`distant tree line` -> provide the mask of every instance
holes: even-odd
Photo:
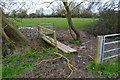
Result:
[[[36,18],[49,17],[60,17],[65,18],[65,11],[63,10],[58,10],[54,12],[53,13],[48,15],[47,13],[47,15],[42,12],[43,13],[36,13],[38,12],[34,13],[27,14],[27,10],[21,10],[18,12],[17,13],[14,9],[11,13],[6,13],[7,16],[13,18]],[[75,18],[95,18],[99,17],[98,14],[94,13],[91,11],[83,10],[85,11],[79,12],[81,11],[75,12],[77,11],[72,11],[72,17]]]

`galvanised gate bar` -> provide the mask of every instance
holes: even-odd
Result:
[[[105,45],[111,44],[115,44],[116,43],[117,45],[117,42],[119,46],[120,40],[119,41],[105,42],[105,41],[107,37],[111,37],[120,36],[120,34],[112,34],[110,35],[98,36],[97,50],[97,54],[96,61],[97,64],[102,63],[103,63],[104,60],[112,58],[119,56],[120,56],[120,53],[116,55],[114,55],[107,57],[103,56],[106,54],[104,53],[115,51],[120,50],[120,45],[119,48],[109,49],[111,50],[105,50]]]

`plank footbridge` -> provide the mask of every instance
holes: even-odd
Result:
[[[53,46],[57,47],[56,48],[57,50],[57,48],[66,53],[76,52],[77,50],[74,49],[60,42],[56,39],[56,34],[55,30],[53,30],[49,29],[42,26],[43,24],[43,22],[41,26],[40,24],[38,27],[38,32],[41,36],[42,39]],[[41,32],[41,28],[43,31],[43,29],[52,33],[53,33],[54,37],[53,35],[53,38],[48,36]],[[53,29],[53,26],[51,26],[52,28]],[[46,24],[46,23],[45,22],[45,24]],[[50,24],[51,24],[51,23],[50,22]],[[48,32],[48,34],[49,34],[49,33]]]

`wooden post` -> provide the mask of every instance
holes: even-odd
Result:
[[[40,27],[38,25],[38,34],[40,34]]]
[[[52,29],[55,30],[55,27],[53,22],[52,25]]]
[[[56,52],[58,53],[57,44],[56,32],[54,30],[54,40]]]
[[[38,33],[43,36],[47,38],[48,39],[49,39],[45,34],[41,33],[40,34],[40,29],[44,29],[45,30],[53,33],[54,35],[54,40],[50,42],[54,44],[56,51],[58,54],[57,42],[56,33],[54,29],[54,24],[51,24],[51,25],[53,29],[53,30],[40,26],[38,26]]]
[[[102,52],[103,48],[103,37],[102,36],[98,36],[97,39],[98,43],[97,41],[97,52],[96,59],[95,60],[96,64],[100,64],[102,61],[102,54],[103,50]]]
[[[55,29],[54,23],[53,22],[52,27],[54,31],[54,40],[56,52],[58,53],[57,42],[56,34]]]
[[[0,7],[0,80],[2,79],[2,9]]]

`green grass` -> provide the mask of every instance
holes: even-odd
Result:
[[[46,58],[47,55],[49,55],[49,52],[42,52],[41,50],[41,52],[33,50],[29,50],[24,53],[19,53],[12,55],[7,55],[7,57],[3,59],[2,74],[4,79],[5,78],[14,78],[23,72],[33,68],[37,63],[38,65],[38,63],[34,61],[37,60],[39,58]]]
[[[59,53],[65,56],[71,56],[75,54],[75,52],[73,53],[74,52],[70,53],[66,53],[58,49],[58,53]],[[56,52],[56,49],[53,47],[48,47],[50,48],[46,48],[54,52]]]
[[[115,37],[115,40],[120,40],[120,37]]]
[[[109,63],[107,63],[96,65],[95,62],[89,62],[85,68],[86,70],[96,74],[105,75],[110,78],[117,76],[118,76],[118,73],[120,76],[120,67],[119,69],[120,65],[119,67],[120,61],[120,60],[111,60],[111,62]]]
[[[12,55],[7,55],[6,58],[5,57],[2,61],[3,63],[2,68],[2,72],[3,78],[15,78],[21,74],[25,71],[30,70],[36,65],[39,63],[38,59],[47,59],[51,58],[50,53],[52,53],[56,51],[54,47],[47,47],[47,50],[50,50],[51,52],[46,51],[42,51],[28,50],[23,53],[19,53]],[[63,54],[65,56],[69,56],[75,54],[73,53],[67,54],[59,50],[59,53]]]
[[[56,27],[68,27],[67,20],[66,18],[17,18],[15,19],[20,21],[18,22],[19,21],[15,21],[16,25],[19,26],[38,26],[38,24],[43,23],[54,23]],[[77,27],[81,27],[87,25],[89,25],[99,20],[98,18],[72,18],[73,22],[76,28]]]
[[[54,34],[45,34],[50,37],[54,37]]]
[[[2,79],[2,59],[0,59],[0,80]]]
[[[69,42],[75,44],[79,45],[83,42],[80,40],[79,40],[69,39]]]
[[[16,64],[11,65],[3,66],[3,78],[15,78],[16,76],[24,71],[27,71],[25,70],[29,69],[35,65],[35,63],[23,63],[25,62],[18,64],[14,65]]]

